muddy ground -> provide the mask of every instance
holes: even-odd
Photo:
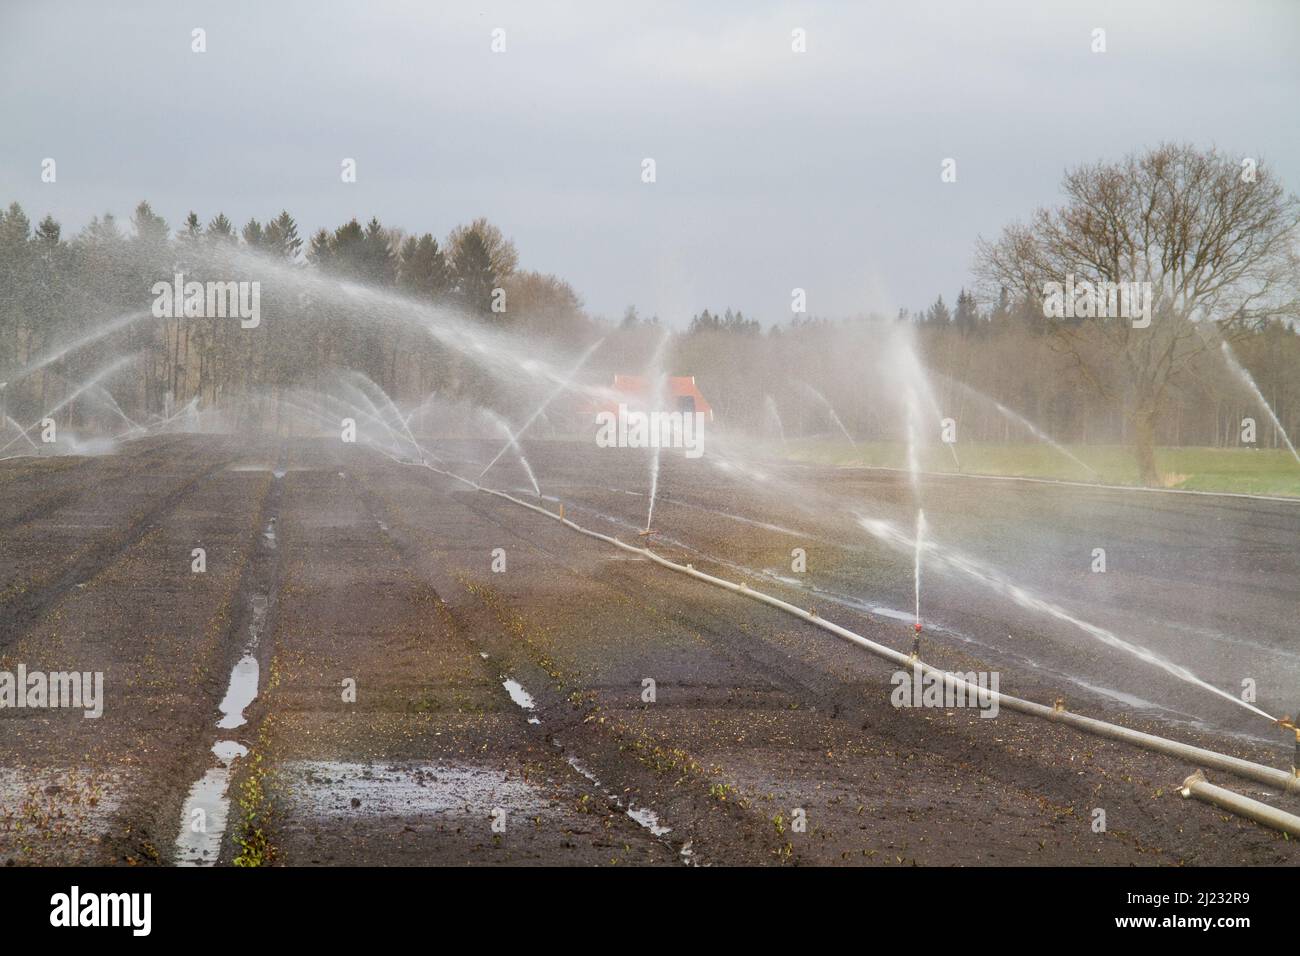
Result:
[[[446,864],[949,864],[1274,865],[1300,862],[1294,842],[1177,794],[1192,766],[1004,711],[991,720],[970,709],[897,709],[890,704],[892,666],[778,611],[673,573],[424,468],[333,441],[254,442],[219,437],[171,436],[133,442],[110,457],[0,462],[0,669],[103,671],[104,716],[64,710],[0,710],[0,864]],[[931,478],[920,489],[934,539],[1082,618],[1187,664],[1221,688],[1256,680],[1259,706],[1278,714],[1296,686],[1293,606],[1300,565],[1300,507],[1277,503]],[[862,516],[908,528],[915,494],[902,475],[772,466],[754,469],[665,459],[651,545],[668,556],[762,587],[885,644],[908,647],[912,560],[857,524]],[[1281,767],[1291,753],[1265,720],[1090,638],[1070,622],[1027,608],[962,574],[935,568],[922,587],[926,659],[964,671],[998,671],[1002,690],[1183,739]],[[603,532],[639,542],[648,500],[645,457],[544,441],[529,449],[548,506]],[[496,448],[468,443],[439,446],[447,467],[474,477]],[[484,483],[532,492],[521,470],[504,458]],[[1212,779],[1295,810],[1295,800],[1214,773]],[[194,796],[203,779],[218,781],[230,804]],[[1107,548],[1108,571],[1090,571],[1093,547]],[[807,551],[807,571],[791,568],[793,548]],[[195,572],[193,548],[205,549],[206,570]]]

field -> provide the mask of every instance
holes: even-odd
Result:
[[[54,709],[7,712],[0,742],[0,864],[532,864],[1297,864],[1300,850],[1280,835],[1177,795],[1191,766],[1014,714],[891,706],[892,668],[851,645],[756,602],[683,577],[428,469],[334,440],[269,441],[177,434],[133,441],[109,458],[23,458],[0,463],[0,669],[103,671],[104,716]],[[1300,546],[1300,504],[930,476],[921,485],[932,540],[1022,590],[1194,670],[1206,682],[1233,690],[1249,677],[1273,714],[1300,702],[1300,658],[1291,635]],[[912,557],[864,528],[863,519],[908,527],[913,494],[902,474],[772,461],[745,474],[666,456],[650,545],[661,554],[795,601],[886,645],[906,649],[911,638]],[[924,571],[925,657],[947,667],[1000,673],[1002,691],[1047,703],[1063,695],[1073,710],[1286,767],[1288,740],[1256,715],[1092,639],[1081,628],[938,565]],[[645,455],[554,441],[529,448],[545,504],[589,528],[640,544],[648,500]],[[437,445],[448,469],[474,477],[499,446],[469,441]],[[504,457],[484,483],[536,500],[516,462]],[[1094,547],[1107,549],[1107,573],[1089,570]],[[806,551],[806,571],[791,569],[794,548]],[[192,549],[204,548],[207,569],[196,573]]]
[[[923,449],[921,467],[931,472],[1017,477],[1136,486],[1140,483],[1132,449],[1124,446],[1072,445],[1063,446],[1078,462],[1045,443],[1003,445],[967,444],[957,445],[960,468],[945,446]],[[1169,489],[1300,497],[1300,464],[1287,449],[1237,448],[1159,447],[1155,457]],[[901,443],[876,442],[851,445],[844,440],[806,439],[791,441],[785,448],[770,447],[772,454],[784,454],[794,460],[849,467],[882,467],[899,469],[906,468],[906,449]]]

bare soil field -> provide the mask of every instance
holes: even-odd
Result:
[[[252,442],[208,436],[173,436],[130,443],[115,457],[0,462],[0,670],[103,672],[103,716],[90,720],[74,709],[0,712],[0,864],[589,864],[1120,865],[1297,864],[1299,850],[1279,834],[1177,795],[1192,766],[1012,713],[893,707],[890,665],[772,608],[670,572],[438,473],[335,441]],[[1270,705],[1296,690],[1295,652],[1289,634],[1300,512],[1284,504],[982,483],[953,477],[923,489],[935,536],[1087,619],[1198,667],[1200,677],[1230,689],[1252,675]],[[665,463],[650,545],[665,555],[787,598],[891,647],[908,647],[911,560],[861,529],[859,515],[901,521],[912,492],[896,474],[783,465],[745,481],[675,459]],[[1253,715],[1098,644],[1066,621],[1036,612],[956,574],[935,574],[925,591],[925,657],[950,669],[1000,672],[1003,691],[1047,703],[1063,695],[1077,711],[1283,767],[1286,740]],[[575,445],[540,443],[532,455],[545,498],[582,525],[635,542],[645,521],[645,463]],[[448,468],[474,477],[496,448],[470,443],[450,448]],[[483,483],[513,491],[523,479],[507,458]],[[1214,523],[1218,552],[1190,551],[1190,531]],[[1219,775],[1217,781],[1294,810],[1294,800]],[[1108,548],[1113,571],[1090,575],[1086,559],[1094,544]],[[807,574],[790,572],[793,548],[807,549]],[[206,570],[193,570],[193,548],[205,549]]]

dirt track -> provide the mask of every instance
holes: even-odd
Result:
[[[167,437],[133,444],[113,459],[11,461],[0,464],[0,669],[104,671],[107,703],[98,721],[67,711],[0,711],[0,862],[171,863],[188,789],[214,766],[213,743],[233,740],[252,751],[234,762],[221,862],[250,858],[239,837],[277,864],[579,863],[1146,864],[1296,864],[1297,849],[1278,835],[1176,796],[1176,784],[1194,768],[1011,714],[983,720],[972,710],[894,709],[889,666],[779,612],[670,573],[432,472],[337,442],[297,442],[281,449],[224,439]],[[1298,556],[1283,517],[1250,503],[1161,498],[1140,504],[1035,488],[992,492],[973,483],[934,483],[924,489],[927,510],[942,540],[972,550],[986,528],[998,529],[980,555],[1119,630],[1126,605],[1143,600],[1142,640],[1162,637],[1149,621],[1208,621],[1206,580],[1189,580],[1177,560],[1209,509],[1233,508],[1233,534],[1260,545],[1247,561],[1235,544],[1220,576],[1217,615],[1276,612]],[[797,583],[817,585],[825,615],[891,646],[906,647],[906,623],[845,603],[844,594],[906,609],[911,565],[817,501],[826,494],[902,523],[910,492],[897,476],[826,473],[787,476],[813,491],[795,501],[782,481],[750,484],[665,461],[656,549],[806,603]],[[946,577],[935,577],[929,657],[946,666],[1002,672],[1002,690],[1045,701],[1064,693],[1076,709],[1282,766],[1287,760],[1264,726],[1112,657],[1061,627]],[[541,444],[532,457],[546,493],[562,499],[574,520],[629,537],[644,519],[644,463]],[[1286,674],[1286,637],[1251,651],[1225,648],[1210,664],[1220,681],[1263,658],[1261,704]],[[242,727],[216,727],[232,666],[251,648],[261,679]],[[1072,563],[1099,533],[1118,565],[1103,581],[1075,573]],[[1154,711],[1082,689],[1081,681],[1132,696],[1127,679],[1168,708]],[[807,583],[759,578],[789,568],[791,547],[809,550]],[[450,454],[469,475],[486,450],[466,444]],[[489,483],[512,489],[520,479],[504,459]],[[1042,634],[1032,654],[994,634]],[[1142,575],[1124,576],[1126,554],[1149,558]],[[207,572],[191,573],[192,548],[206,548]],[[1106,832],[1092,830],[1094,808],[1106,810]],[[1234,592],[1248,576],[1265,595]],[[492,571],[496,548],[504,549],[505,572]],[[1042,553],[1023,554],[1037,533]]]

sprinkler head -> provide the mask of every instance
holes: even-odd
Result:
[[[1056,712],[1064,712],[1066,703],[1064,697],[1059,697],[1054,700],[1053,709]]]
[[[657,531],[652,529],[647,528],[647,529],[638,532],[638,536],[645,537],[651,536],[657,534]]]
[[[922,631],[922,625],[919,621],[914,624],[915,633],[920,634]]]
[[[1281,728],[1294,731],[1296,739],[1295,753],[1293,757],[1292,766],[1293,775],[1300,780],[1300,719],[1294,719],[1285,715],[1276,722]]]

